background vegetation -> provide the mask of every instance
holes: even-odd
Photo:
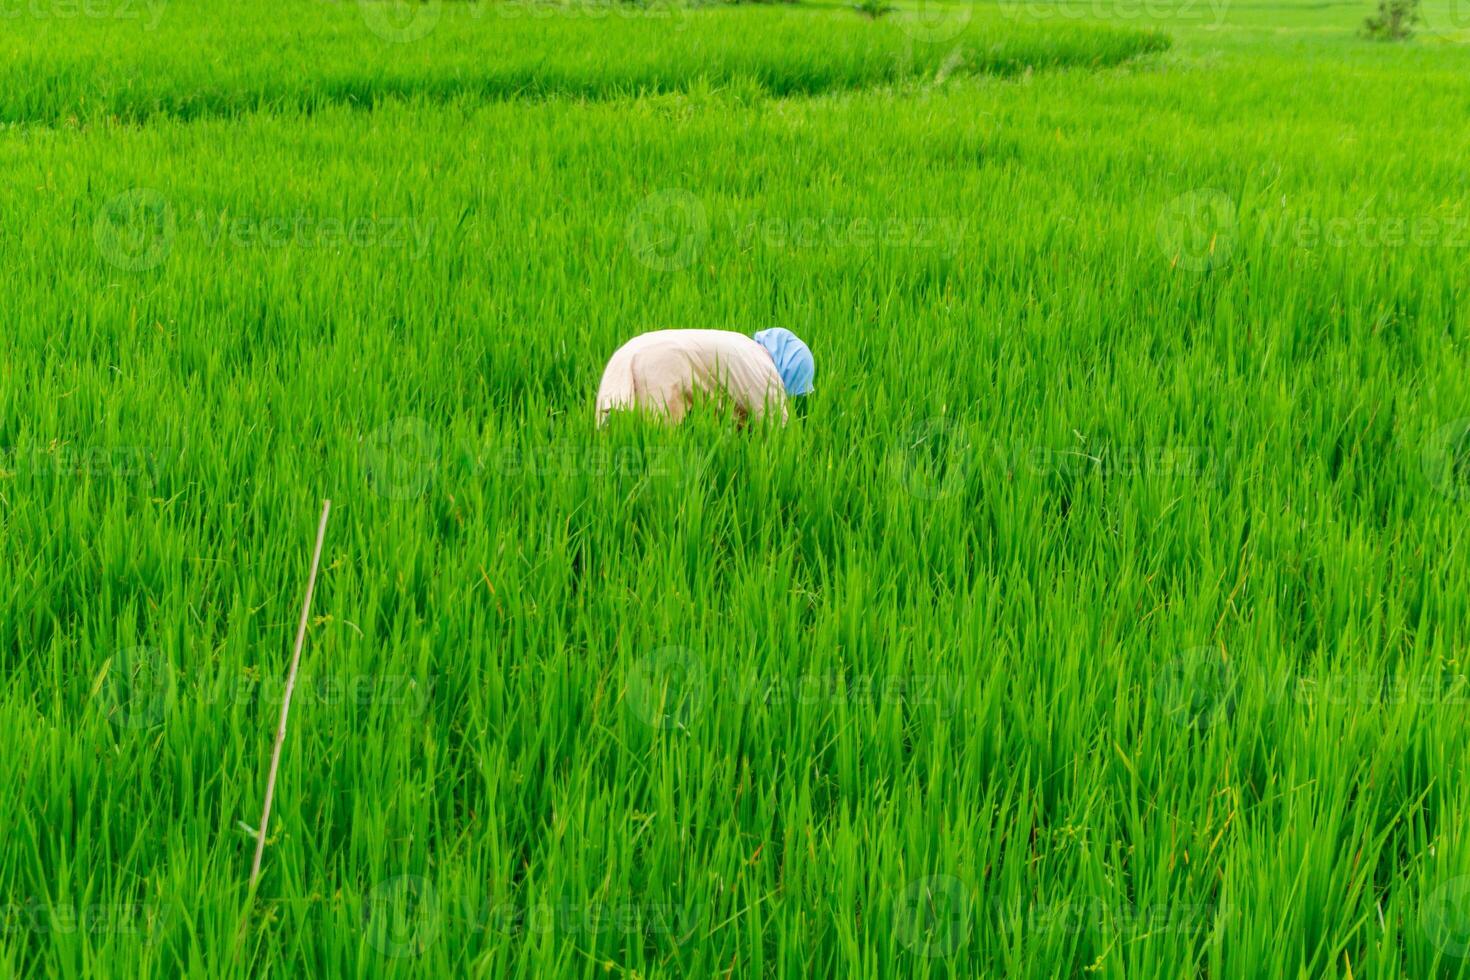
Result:
[[[1358,6],[907,5],[873,22],[847,7],[672,10],[268,3],[241,10],[173,0],[156,20],[25,6],[0,35],[0,310],[0,965],[27,975],[936,976],[1451,976],[1470,971],[1465,550],[1467,181],[1466,55],[1454,9],[1434,8],[1407,44],[1364,42]],[[636,331],[694,325],[742,330],[788,325],[817,351],[817,391],[800,425],[743,434],[705,417],[675,432],[630,423],[594,433],[591,401],[604,358]],[[336,501],[260,894],[248,908],[244,884],[291,634],[321,496]]]

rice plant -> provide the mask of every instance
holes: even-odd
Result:
[[[1454,43],[1364,44],[1341,7],[1095,7],[1076,3],[900,8],[874,22],[839,4],[667,10],[286,1],[229,9],[176,0],[157,14],[131,0],[105,19],[30,4],[0,34],[0,570],[0,976],[1456,976],[1470,973],[1466,678],[1467,326],[1470,220],[1464,201],[1466,52]],[[593,396],[605,357],[636,332],[674,326],[796,329],[817,353],[816,393],[789,427],[737,429],[708,412],[679,427],[593,424]],[[321,498],[334,501],[258,892],[246,888],[268,761]]]

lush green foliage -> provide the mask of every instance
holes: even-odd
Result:
[[[1467,313],[1458,293],[1470,272],[1463,113],[1470,59],[1448,28],[1401,46],[1367,44],[1344,8],[1154,10],[1174,49],[1118,66],[1158,45],[1124,7],[1084,10],[1127,22],[1095,35],[1069,8],[1037,3],[975,11],[961,35],[905,9],[873,22],[844,7],[685,12],[696,47],[652,48],[664,20],[470,19],[450,4],[425,38],[381,45],[356,8],[302,3],[279,31],[252,13],[229,25],[181,2],[152,31],[33,15],[6,23],[0,142],[0,570],[0,974],[33,975],[934,976],[1428,976],[1470,973],[1466,675]],[[605,356],[634,332],[679,325],[794,328],[818,354],[818,392],[789,429],[737,432],[706,416],[674,432],[634,422],[593,432],[590,403]],[[260,894],[238,946],[253,825],[320,497],[336,503]],[[77,68],[124,35],[107,70]]]
[[[433,99],[580,96],[598,99],[691,89],[700,85],[735,86],[772,95],[815,93],[933,76],[938,69],[1005,73],[1063,65],[1105,66],[1167,46],[1163,34],[1064,25],[1060,31],[993,15],[977,18],[939,8],[875,26],[859,18],[799,7],[693,9],[682,4],[449,2],[276,0],[230,7],[198,0],[85,0],[89,3],[127,4],[135,19],[31,17],[19,19],[0,39],[0,121],[91,119],[113,116],[135,121],[162,113],[186,118],[237,114],[248,109],[313,110],[336,102],[365,107],[413,95]],[[34,4],[67,3],[63,0],[15,0]]]
[[[1367,35],[1379,40],[1403,40],[1412,35],[1414,25],[1419,21],[1418,9],[1419,0],[1379,0],[1378,10],[1374,15],[1365,19],[1364,30]]]

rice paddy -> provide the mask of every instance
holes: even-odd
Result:
[[[1429,977],[1470,975],[1470,798],[1466,789],[1470,378],[1461,287],[1470,273],[1469,33],[1453,5],[1430,5],[1414,38],[1385,45],[1358,36],[1367,5],[1097,2],[905,3],[875,19],[842,5],[632,6],[267,0],[242,9],[189,0],[0,1],[0,797],[0,975],[31,976]],[[627,419],[597,432],[591,404],[605,358],[646,329],[794,329],[816,352],[816,392],[788,428],[739,430],[711,413],[671,429]],[[334,505],[258,892],[246,887],[270,748],[321,499]]]

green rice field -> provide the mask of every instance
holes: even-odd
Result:
[[[0,0],[0,977],[1417,978],[1470,976],[1470,300],[1470,6],[1427,0],[1412,38],[1387,44],[1361,35],[1372,0],[904,0],[877,18],[838,2],[712,5],[486,0]],[[780,325],[815,352],[816,389],[787,427],[736,427],[713,411],[671,428],[629,416],[595,429],[592,404],[605,360],[629,336],[673,326],[755,331]],[[333,504],[258,886],[248,885],[269,762],[322,499]]]

